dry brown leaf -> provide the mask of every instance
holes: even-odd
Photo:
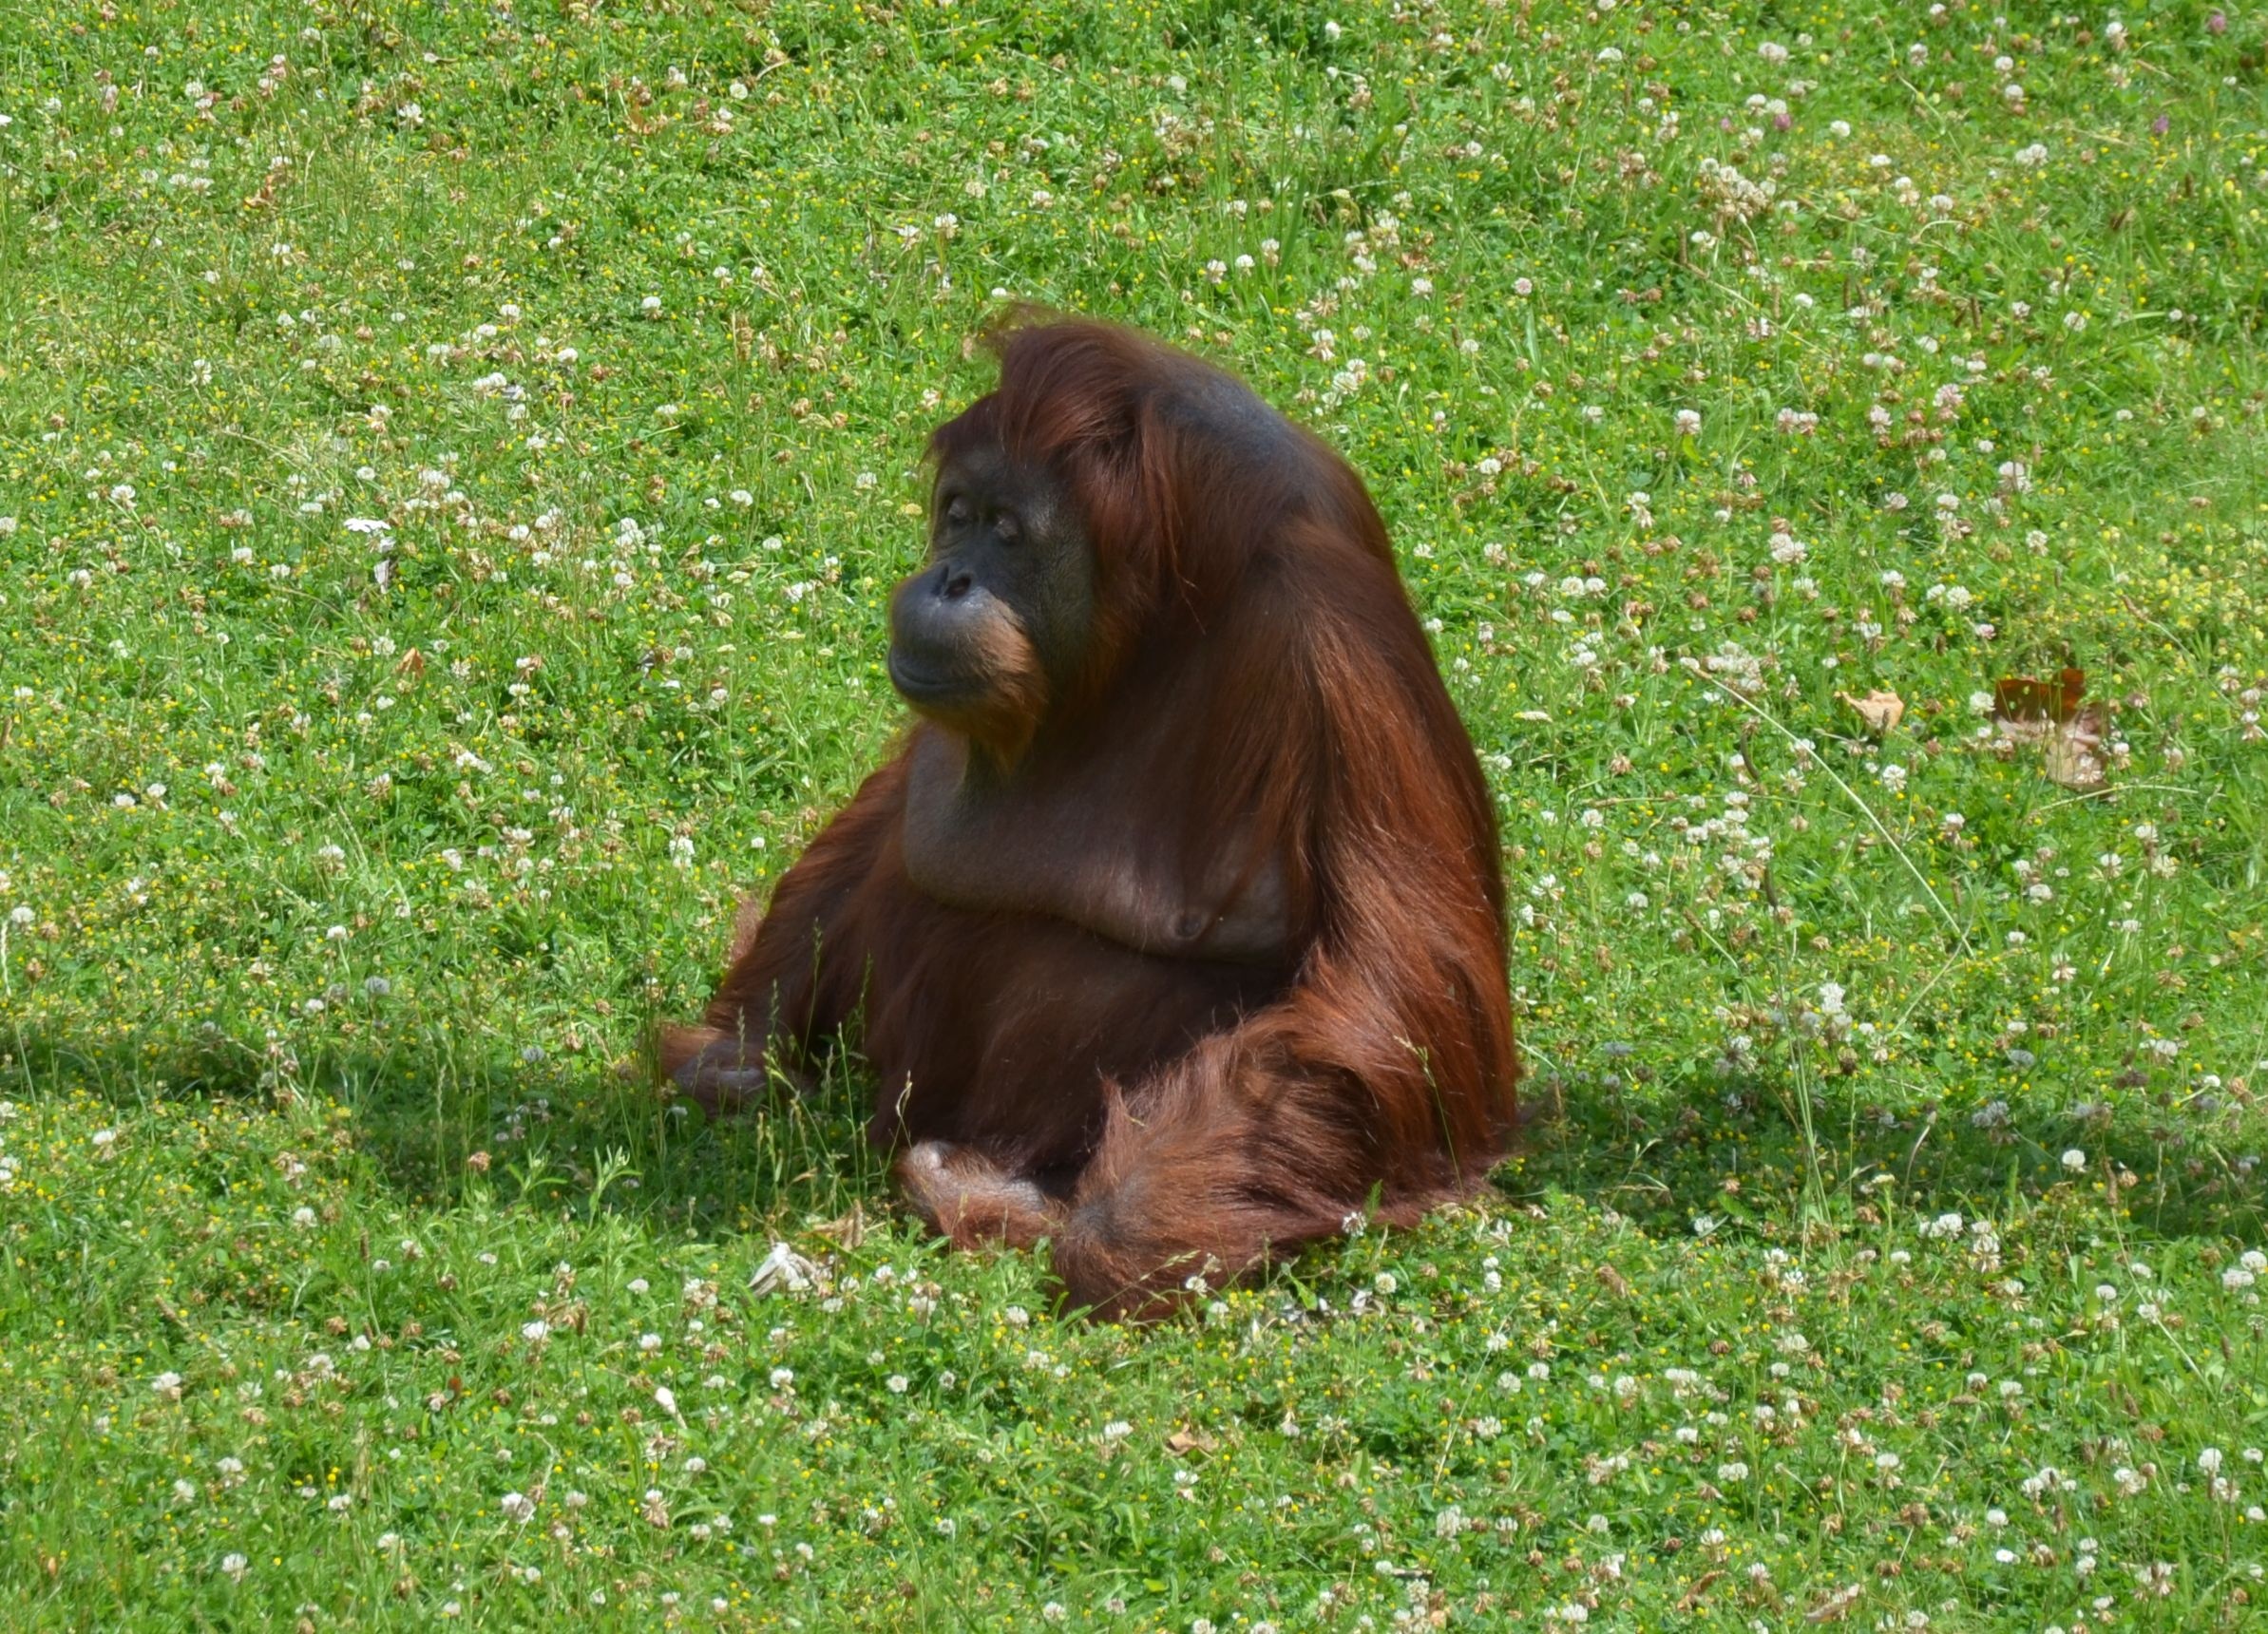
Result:
[[[802,1293],[813,1287],[819,1280],[819,1268],[812,1261],[797,1253],[783,1242],[774,1242],[770,1251],[752,1275],[747,1286],[761,1296],[778,1292]]]
[[[1853,1584],[1829,1595],[1811,1607],[1805,1614],[1805,1621],[1816,1625],[1840,1622],[1847,1617],[1862,1596],[1861,1585]]]
[[[1839,698],[1858,715],[1869,735],[1879,740],[1896,728],[1905,711],[1905,701],[1892,690],[1875,689],[1862,697],[1856,697],[1846,693],[1839,694]]]
[[[854,1202],[849,1210],[836,1219],[811,1226],[814,1233],[835,1244],[839,1247],[847,1250],[858,1248],[873,1231],[873,1224],[860,1204]]]
[[[2101,703],[2087,705],[2067,720],[2054,726],[2044,747],[2043,767],[2047,776],[2061,787],[2083,792],[2101,788],[2106,781],[2105,765],[2099,750],[2107,729],[2106,712]]]
[[[1164,1441],[1168,1450],[1176,1454],[1186,1454],[1191,1451],[1210,1453],[1217,1447],[1217,1441],[1211,1434],[1184,1426],[1168,1434]]]

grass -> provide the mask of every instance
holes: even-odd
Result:
[[[0,31],[0,1622],[17,1628],[619,1624],[741,1627],[2201,1629],[2259,1625],[2268,1558],[2261,1074],[2268,1069],[2268,23],[2177,0],[2077,16],[2032,5],[1481,5],[419,4],[19,0]],[[744,890],[764,887],[884,750],[900,717],[881,671],[883,591],[918,556],[923,432],[985,382],[965,340],[1003,294],[1135,321],[1229,364],[1345,451],[1371,481],[1498,798],[1515,901],[1515,996],[1542,1120],[1487,1207],[1331,1247],[1147,1334],[1060,1320],[1030,1258],[941,1257],[899,1215],[858,1133],[856,1064],[770,1117],[711,1128],[619,1074],[648,1021],[698,1004]],[[2105,787],[2076,789],[1989,718],[1995,683],[2071,664],[2103,707]],[[1879,734],[1845,701],[1881,689],[1904,709]]]

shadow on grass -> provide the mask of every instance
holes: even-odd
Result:
[[[1524,1151],[1496,1176],[1499,1189],[1520,1201],[1560,1190],[1586,1196],[1662,1233],[1687,1233],[1707,1220],[1766,1237],[1795,1235],[1808,1190],[1834,1213],[1894,1203],[1908,1211],[1992,1215],[2058,1186],[2118,1184],[2127,1216],[2138,1228],[2160,1234],[2258,1237],[2268,1216],[2265,1176],[2221,1148],[2196,1119],[2185,1129],[2132,1116],[2057,1120],[2043,1133],[2036,1110],[1975,1118],[1967,1107],[1889,1114],[1871,1105],[1863,1078],[1814,1090],[1810,1117],[1816,1147],[1805,1143],[1802,1112],[1792,1083],[1766,1074],[1726,1077],[1699,1072],[1641,1086],[1613,1082],[1611,1074],[1540,1077],[1527,1086],[1533,1115]],[[2074,1150],[2085,1161],[2074,1170],[2064,1160]]]
[[[521,1059],[496,1036],[431,1030],[327,1048],[292,1067],[239,1041],[215,1036],[162,1044],[130,1039],[92,1051],[29,1034],[10,1078],[18,1092],[85,1091],[120,1105],[210,1097],[276,1104],[279,1088],[347,1108],[358,1150],[410,1205],[447,1208],[479,1171],[501,1200],[535,1208],[606,1209],[658,1230],[697,1236],[793,1229],[888,1206],[887,1154],[873,1150],[864,1135],[872,1082],[851,1049],[834,1051],[814,1089],[750,1113],[713,1121],[684,1103],[665,1104],[642,1074],[595,1054]],[[1637,1083],[1615,1073],[1537,1076],[1523,1089],[1532,1117],[1523,1151],[1496,1173],[1496,1188],[1516,1203],[1565,1191],[1614,1208],[1654,1233],[1686,1235],[1699,1219],[1766,1239],[1792,1239],[1801,1228],[1808,1188],[1839,1218],[1871,1206],[1992,1216],[2057,1186],[2104,1185],[2115,1174],[2132,1225],[2151,1233],[2258,1238],[2268,1219],[2262,1182],[2194,1118],[2182,1129],[2130,1114],[2038,1131],[2036,1112],[1977,1122],[1965,1108],[1886,1115],[1869,1105],[1866,1079],[1837,1080],[1814,1091],[1815,1162],[1809,1155],[1793,1084],[1768,1074],[1725,1077],[1701,1071]],[[2086,1155],[2078,1173],[2063,1163],[2072,1149]]]
[[[478,1177],[505,1205],[582,1212],[595,1206],[660,1231],[699,1236],[789,1228],[837,1218],[858,1206],[871,1213],[887,1195],[887,1154],[872,1150],[864,1134],[872,1084],[850,1051],[837,1050],[807,1093],[786,1091],[764,1109],[713,1121],[689,1103],[666,1102],[640,1069],[596,1054],[518,1058],[505,1040],[474,1031],[362,1039],[297,1057],[275,1056],[220,1035],[172,1040],[127,1039],[92,1048],[26,1031],[15,1065],[0,1078],[0,1094],[84,1092],[119,1107],[213,1099],[276,1109],[295,1096],[345,1109],[355,1148],[381,1181],[415,1208],[450,1207]]]

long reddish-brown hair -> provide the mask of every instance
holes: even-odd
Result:
[[[1518,1070],[1510,1015],[1501,866],[1492,799],[1396,566],[1381,515],[1347,462],[1218,369],[1147,337],[1099,322],[1017,315],[992,333],[999,385],[931,437],[940,467],[984,449],[1048,470],[1076,507],[1095,560],[1096,619],[1077,675],[1046,698],[1018,751],[1107,814],[1109,831],[1185,863],[1195,902],[1222,854],[1250,858],[1281,887],[1279,940],[1264,963],[1235,967],[1146,955],[1083,931],[1080,902],[976,913],[933,902],[908,882],[899,842],[912,756],[942,725],[925,722],[791,869],[740,945],[702,1027],[679,1035],[668,1059],[689,1089],[738,1094],[755,1050],[795,1052],[864,1005],[867,1054],[880,1074],[874,1138],[911,1149],[900,1174],[915,1206],[957,1241],[1052,1239],[1057,1270],[1079,1302],[1116,1315],[1159,1309],[1192,1267],[1236,1274],[1370,1207],[1397,1223],[1477,1187],[1514,1139]],[[1068,822],[1058,794],[1043,849]]]
[[[1102,571],[1097,636],[1080,702],[1120,689],[1127,665],[1168,667],[1186,643],[1228,637],[1233,656],[1213,677],[1211,713],[1189,725],[1179,789],[1217,791],[1210,801],[1160,799],[1165,810],[1239,809],[1286,841],[1295,899],[1311,910],[1316,936],[1304,986],[1328,1016],[1325,1042],[1388,1129],[1372,1131],[1384,1151],[1439,1153],[1423,1189],[1451,1188],[1501,1155],[1515,1122],[1515,1057],[1505,998],[1504,897],[1493,803],[1395,566],[1385,524],[1352,466],[1312,433],[1286,421],[1228,372],[1127,328],[1018,311],[987,335],[1001,366],[998,387],[931,436],[935,459],[988,444],[1056,471],[1077,498]]]

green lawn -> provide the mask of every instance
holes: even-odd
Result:
[[[512,1626],[1219,1629],[2217,1629],[2268,1625],[2268,21],[2257,5],[1807,4],[1486,3],[507,0],[16,0],[0,16],[0,1624],[11,1629]],[[1006,295],[1127,319],[1227,363],[1346,453],[1369,479],[1500,803],[1534,1132],[1486,1207],[1330,1247],[1149,1333],[1060,1320],[1035,1259],[941,1255],[893,1209],[848,1057],[810,1100],[715,1128],[622,1072],[653,1020],[693,1013],[720,965],[737,897],[776,878],[902,724],[882,667],[884,593],[920,556],[924,432],[987,380],[968,338]],[[2085,671],[2080,730],[1994,723],[1997,683]]]

